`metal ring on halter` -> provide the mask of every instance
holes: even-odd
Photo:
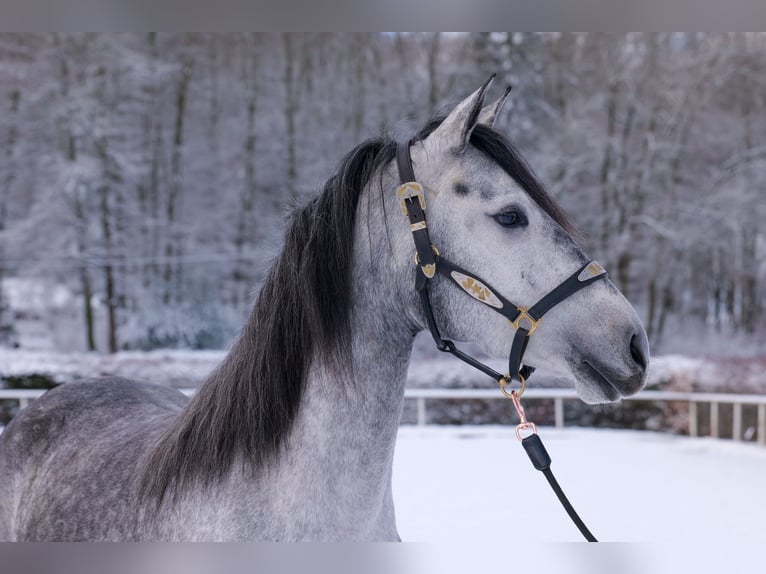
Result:
[[[526,388],[526,380],[524,376],[519,373],[519,379],[521,386],[518,391],[512,390],[508,390],[507,387],[509,384],[513,382],[509,374],[504,375],[503,377],[498,380],[500,387],[502,393],[508,398],[513,399],[513,393],[515,393],[517,397],[521,397],[524,392]]]
[[[529,313],[529,307],[517,307],[518,315],[516,319],[510,322],[517,331],[522,328],[528,331],[526,335],[528,337],[532,335],[540,324],[541,319],[534,319]],[[523,319],[529,322],[529,327],[524,327],[520,324]]]

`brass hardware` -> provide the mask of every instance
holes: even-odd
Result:
[[[410,228],[412,232],[427,228],[427,225],[425,221],[421,221],[410,225]]]
[[[500,387],[502,393],[508,398],[514,399],[514,394],[519,397],[523,394],[526,389],[526,380],[519,372],[520,387],[518,391],[514,390],[508,390],[506,387],[512,384],[512,380],[509,374],[504,375],[503,377],[498,380]]]
[[[420,265],[420,260],[417,251],[414,256],[416,265],[420,266],[425,276],[430,279],[434,277],[436,269],[435,263],[423,265]],[[431,248],[433,252],[436,256],[440,256],[439,250],[431,243]]]
[[[528,313],[529,307],[517,307],[519,314],[514,321],[510,321],[514,328],[518,330],[518,329],[523,328],[528,331],[527,336],[531,336],[535,331],[541,322],[541,318],[536,320]],[[529,328],[520,325],[521,321],[525,319],[529,322]]]
[[[591,261],[587,266],[577,277],[578,281],[583,282],[606,273],[606,271],[597,261]]]
[[[400,202],[404,216],[408,216],[408,213],[406,205],[406,199],[417,197],[420,203],[421,209],[425,211],[425,204],[423,188],[418,182],[409,182],[401,185],[397,190],[397,196]]]

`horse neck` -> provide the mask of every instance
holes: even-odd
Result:
[[[403,405],[407,369],[416,330],[404,309],[401,290],[405,287],[392,271],[393,255],[384,236],[385,226],[367,223],[378,220],[374,201],[368,202],[364,196],[360,199],[355,235],[354,262],[352,274],[350,366],[340,371],[318,359],[314,361],[308,373],[302,404],[290,436],[277,484],[300,482],[301,500],[294,503],[290,514],[305,517],[294,521],[290,527],[305,530],[292,533],[292,537],[322,538],[322,533],[305,533],[316,527],[335,539],[396,538],[391,489],[391,472],[395,442]],[[332,523],[312,524],[312,514]],[[410,267],[405,276],[412,278]]]

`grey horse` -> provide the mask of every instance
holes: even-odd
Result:
[[[183,540],[304,541],[398,541],[391,484],[393,457],[413,339],[426,326],[414,284],[413,248],[409,225],[397,202],[396,141],[378,137],[353,148],[314,199],[293,214],[283,247],[232,350],[190,401],[174,389],[116,377],[69,384],[51,390],[17,415],[0,437],[0,541]],[[443,254],[497,286],[510,301],[532,303],[589,260],[571,238],[571,226],[506,137],[491,126],[506,97],[484,107],[485,84],[446,116],[432,121],[412,139],[411,156],[418,179],[425,189],[431,238]],[[525,362],[571,378],[584,402],[608,402],[636,392],[644,385],[648,347],[637,313],[610,281],[604,280],[573,295],[550,312],[529,342]],[[509,321],[438,277],[430,295],[443,334],[459,341],[472,341],[492,356],[507,356],[515,330]]]

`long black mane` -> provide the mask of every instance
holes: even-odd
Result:
[[[387,138],[376,138],[362,143],[348,154],[318,196],[295,212],[288,226],[283,248],[270,271],[240,336],[223,362],[212,374],[150,452],[142,467],[141,494],[160,502],[169,490],[178,493],[196,479],[207,485],[225,475],[239,454],[256,469],[278,452],[295,419],[302,397],[309,365],[318,354],[331,365],[342,365],[350,347],[349,304],[354,229],[359,195],[377,173],[395,158],[396,142]],[[472,133],[471,144],[498,163],[538,204],[566,229],[570,227],[564,215],[546,193],[520,155],[505,137],[493,129],[478,124]],[[415,141],[426,138],[444,119],[436,118],[416,136]]]

